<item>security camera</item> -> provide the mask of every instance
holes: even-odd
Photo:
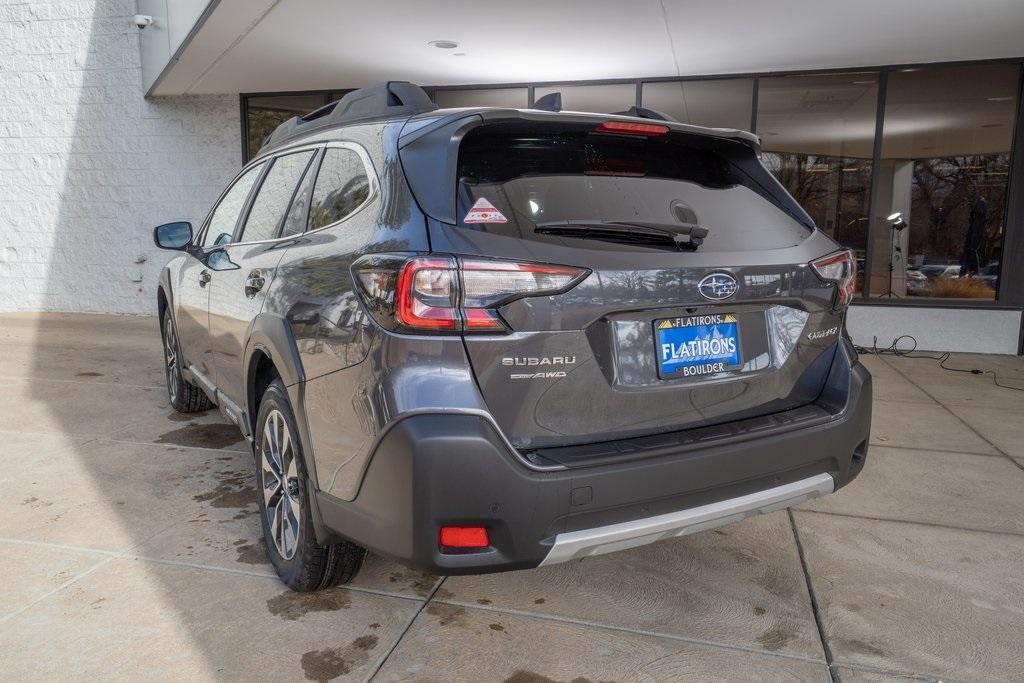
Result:
[[[148,15],[138,14],[134,16],[133,21],[137,28],[141,30],[153,24],[154,20],[152,16]]]

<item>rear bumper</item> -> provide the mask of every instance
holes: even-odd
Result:
[[[548,472],[530,470],[514,455],[489,421],[473,415],[413,415],[397,423],[381,440],[366,471],[359,493],[353,501],[342,501],[320,491],[316,500],[326,537],[342,537],[425,571],[445,574],[478,573],[533,567],[625,548],[706,529],[762,512],[780,509],[840,488],[858,474],[865,460],[871,417],[871,378],[864,367],[838,355],[835,365],[846,365],[838,374],[835,367],[822,399],[835,410],[826,422],[700,448],[660,449],[658,456]],[[486,525],[492,546],[483,552],[443,554],[438,547],[438,529],[445,525]]]

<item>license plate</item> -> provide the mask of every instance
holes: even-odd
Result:
[[[711,375],[737,368],[742,364],[740,352],[737,318],[732,314],[715,314],[656,320],[654,325],[659,377],[663,379]]]

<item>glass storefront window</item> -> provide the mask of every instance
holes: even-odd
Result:
[[[302,116],[333,100],[325,100],[324,94],[306,95],[257,96],[247,98],[246,114],[247,120],[246,158],[253,158],[268,136],[282,123],[296,116]]]
[[[872,296],[994,299],[999,285],[1011,148],[1020,66],[1009,63],[949,67],[925,67],[893,71],[888,75],[879,176],[878,207],[874,218],[871,291]],[[900,212],[902,223],[887,217]]]
[[[435,101],[439,108],[451,108],[480,106],[510,108],[526,108],[528,104],[528,90],[524,88],[494,88],[492,89],[451,90],[436,90],[435,95]]]
[[[753,87],[753,79],[746,78],[684,81],[678,82],[649,82],[642,85],[642,100],[643,106],[671,116],[681,122],[704,126],[749,130],[751,122]]]
[[[566,111],[573,111],[606,113],[623,112],[636,105],[636,84],[628,84],[594,85],[563,85],[536,87],[534,92],[535,101],[548,94],[555,92],[561,92],[562,109]]]
[[[878,72],[767,77],[759,79],[757,126],[764,152],[762,160],[814,220],[818,227],[855,253],[858,263],[857,291],[862,291],[868,234],[871,174],[878,91]]]
[[[855,252],[858,264],[857,292],[878,297],[991,301],[997,298],[1004,273],[1003,244],[1007,229],[1024,229],[1024,225],[1007,225],[1011,156],[1022,66],[1020,61],[864,69],[853,72],[652,80],[638,84],[642,105],[669,115],[682,122],[713,127],[748,129],[754,107],[755,131],[762,140],[763,163],[811,216],[818,228]],[[246,137],[243,145],[246,158],[254,156],[275,127],[292,116],[305,114],[342,96],[345,91],[243,96]],[[580,83],[535,85],[534,100],[560,91],[564,110],[604,113],[625,112],[637,102],[638,83]],[[448,86],[429,89],[439,107],[489,106],[519,108],[529,107],[529,87],[495,84],[464,89]],[[883,117],[879,117],[880,84],[884,73],[886,88]],[[1001,302],[1016,302],[1016,293],[1006,290]]]

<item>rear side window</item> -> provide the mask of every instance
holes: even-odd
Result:
[[[306,229],[307,213],[317,172],[317,161],[313,159],[310,163],[296,192],[282,228],[281,236],[286,237],[300,234]]]
[[[264,179],[250,209],[240,241],[251,242],[273,239],[277,236],[277,231],[289,207],[299,181],[314,154],[313,150],[278,157]]]
[[[530,239],[548,239],[534,232],[538,226],[570,222],[639,222],[659,226],[698,225],[709,230],[702,250],[731,250],[779,248],[797,244],[810,234],[811,221],[759,162],[751,148],[740,142],[675,131],[651,136],[598,133],[593,124],[514,122],[483,125],[468,132],[459,149],[457,219],[466,227]],[[469,216],[471,208],[492,204],[505,218],[506,222],[477,222]]]
[[[310,207],[308,229],[314,230],[341,220],[359,208],[370,195],[370,182],[361,159],[358,154],[348,148],[326,148],[316,182]]]
[[[226,193],[212,213],[203,242],[202,247],[212,247],[230,243],[240,214],[254,184],[262,171],[264,164],[258,164],[241,175]]]

